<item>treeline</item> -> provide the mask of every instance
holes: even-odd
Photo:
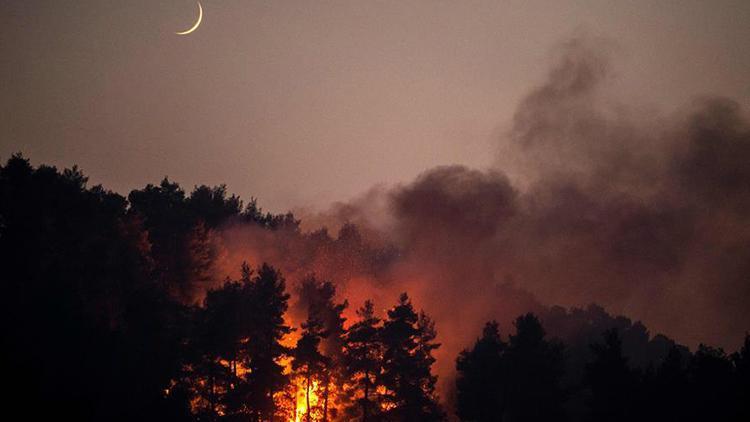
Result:
[[[528,314],[517,319],[514,334],[503,338],[496,323],[489,323],[477,343],[458,357],[455,395],[455,410],[442,408],[436,395],[433,353],[437,347],[435,326],[429,317],[416,310],[405,293],[380,317],[367,301],[349,322],[343,317],[349,303],[337,299],[335,284],[312,275],[290,287],[274,263],[242,267],[238,277],[216,284],[215,230],[227,224],[247,225],[320,245],[325,251],[366,250],[354,226],[346,226],[335,240],[324,231],[303,234],[293,214],[265,214],[253,199],[247,206],[223,187],[198,186],[189,194],[169,180],[131,192],[127,198],[98,186],[88,187],[86,177],[76,168],[61,171],[49,166],[32,167],[25,158],[16,155],[0,168],[0,279],[3,288],[2,325],[6,414],[21,412],[24,420],[60,419],[121,421],[314,420],[415,421],[444,420],[456,416],[468,421],[601,420],[748,420],[748,341],[735,355],[704,346],[693,354],[663,337],[649,338],[644,326],[619,318],[611,318],[600,308],[570,311],[552,308],[538,318]],[[360,271],[372,271],[395,255],[388,247],[354,263]],[[305,305],[296,322],[291,320],[290,292]],[[548,338],[539,319],[564,342]],[[602,327],[615,328],[602,336]]]
[[[463,421],[548,421],[565,420],[588,421],[750,421],[750,336],[746,336],[744,344],[738,352],[728,355],[721,349],[702,345],[692,354],[682,347],[673,346],[664,358],[642,369],[630,364],[617,329],[605,330],[599,341],[590,345],[591,359],[586,363],[582,378],[566,380],[568,349],[562,342],[547,338],[544,328],[536,315],[528,314],[515,319],[515,332],[505,341],[501,338],[496,321],[487,323],[481,336],[472,347],[463,351],[457,359],[456,395],[457,399],[456,413]]]
[[[285,231],[331,248],[359,246],[355,229],[348,226],[335,242],[323,231],[303,235],[293,214],[264,214],[254,200],[245,207],[237,196],[228,196],[224,187],[197,186],[189,195],[168,179],[122,197],[99,186],[87,188],[87,178],[76,168],[60,171],[50,166],[32,167],[27,159],[16,155],[0,168],[0,251],[5,302],[2,311],[4,357],[3,374],[9,390],[5,398],[32,420],[63,416],[77,420],[294,420],[300,407],[298,378],[306,380],[305,391],[323,398],[318,402],[306,400],[303,419],[342,420],[383,417],[398,420],[441,418],[442,413],[434,391],[435,379],[431,372],[434,328],[428,317],[415,311],[405,294],[382,321],[375,317],[370,303],[361,310],[362,319],[344,331],[343,304],[333,304],[334,285],[311,277],[300,284],[310,315],[294,334],[286,321],[289,296],[282,273],[265,263],[254,270],[244,265],[239,280],[228,280],[219,288],[211,289],[217,252],[210,236],[222,224],[245,224],[271,231]],[[207,290],[203,301],[194,300]]]
[[[444,420],[435,392],[436,377],[431,373],[436,335],[432,321],[423,313],[416,312],[407,295],[402,293],[397,304],[387,311],[387,317],[381,321],[375,314],[372,302],[367,302],[357,312],[359,318],[346,328],[343,313],[348,304],[335,301],[335,287],[312,276],[303,281],[300,288],[308,303],[307,314],[294,344],[286,344],[285,340],[294,328],[285,324],[289,295],[285,291],[285,281],[279,272],[264,264],[255,271],[244,265],[240,279],[227,281],[223,287],[209,292],[202,307],[194,309],[192,334],[186,345],[187,355],[178,379],[172,382],[167,394],[191,405],[184,410],[187,418],[190,412],[197,420],[272,420],[341,421],[354,420],[377,421]]]

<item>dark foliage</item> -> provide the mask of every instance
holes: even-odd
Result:
[[[351,380],[348,393],[353,402],[345,409],[347,417],[364,421],[379,420],[381,416],[381,405],[376,388],[382,372],[383,345],[380,341],[380,326],[381,320],[375,316],[373,302],[368,301],[356,312],[359,318],[346,332],[343,363],[345,374]]]
[[[622,421],[661,421],[670,420],[693,421],[717,420],[726,421],[745,421],[749,413],[747,364],[750,336],[746,336],[744,347],[729,357],[722,350],[703,345],[692,355],[683,347],[675,345],[658,361],[643,368],[632,366],[625,352],[618,329],[605,330],[600,340],[590,345],[591,354],[580,386],[561,389],[564,368],[562,344],[555,342],[546,343],[541,325],[533,315],[529,314],[516,319],[516,335],[511,335],[507,343],[501,339],[496,322],[486,324],[483,334],[471,349],[464,350],[457,359],[457,416],[463,421],[538,421],[561,420]],[[572,402],[585,404],[583,409],[567,406]]]
[[[373,303],[366,302],[349,328],[343,316],[348,303],[337,298],[335,284],[312,277],[301,281],[296,292],[308,315],[295,349],[283,346],[292,329],[284,322],[290,298],[283,275],[270,265],[243,266],[240,277],[220,284],[215,280],[216,248],[212,236],[225,224],[249,224],[309,241],[333,251],[367,249],[356,226],[346,224],[335,241],[323,231],[303,235],[293,214],[264,214],[253,198],[245,208],[238,197],[228,195],[224,187],[197,186],[189,195],[169,179],[130,193],[127,199],[100,186],[87,187],[87,179],[76,167],[61,171],[49,166],[32,167],[22,156],[13,156],[0,170],[0,273],[6,299],[2,307],[3,367],[7,402],[24,410],[27,420],[62,419],[108,421],[266,420],[286,418],[289,410],[278,407],[290,388],[290,370],[321,383],[323,402],[317,414],[326,420],[399,421],[445,420],[446,415],[438,402],[433,371],[436,331],[430,317],[416,311],[405,293],[382,320],[375,315]],[[515,333],[503,339],[495,322],[487,323],[481,338],[457,358],[457,416],[466,421],[632,420],[741,421],[750,420],[750,335],[733,355],[703,344],[693,353],[663,336],[650,336],[643,324],[607,314],[601,307],[567,310],[555,306],[540,315],[553,340],[547,337],[540,318],[527,313],[515,321]],[[382,254],[370,253],[357,266],[373,271],[392,256],[387,247]]]
[[[5,302],[2,308],[5,380],[8,387],[5,399],[29,411],[28,418],[43,418],[46,411],[76,420],[147,420],[166,417],[176,420],[186,416],[185,402],[165,400],[163,391],[179,367],[185,315],[183,307],[166,294],[164,287],[152,278],[154,262],[150,254],[148,238],[141,219],[127,212],[125,199],[98,186],[86,188],[86,178],[75,168],[61,172],[52,167],[32,168],[26,159],[15,155],[0,170],[0,251]]]
[[[487,323],[483,335],[471,350],[464,351],[457,360],[458,415],[464,420],[481,421],[541,421],[562,419],[565,395],[560,382],[564,371],[563,346],[557,342],[545,340],[545,333],[538,319],[532,313],[518,317],[515,323],[516,335],[511,335],[508,344],[501,341],[496,322]]]
[[[586,369],[586,384],[590,391],[590,420],[630,421],[635,420],[655,421],[672,420],[701,421],[710,420],[745,421],[749,406],[743,395],[747,392],[740,385],[743,381],[742,365],[737,363],[743,352],[738,352],[732,359],[721,350],[703,345],[692,355],[677,347],[673,347],[659,364],[643,370],[631,367],[623,353],[621,341],[617,330],[607,330],[603,336],[603,342],[591,345],[595,357]]]
[[[430,369],[435,360],[431,352],[440,346],[432,341],[437,337],[432,321],[423,313],[417,314],[405,292],[400,296],[398,304],[387,312],[388,317],[385,321],[381,331],[380,337],[383,347],[382,372],[380,376],[380,384],[386,388],[382,398],[387,406],[386,416],[388,420],[403,421],[429,421],[442,420],[444,415],[435,395],[435,387],[436,377],[431,373]]]
[[[472,349],[462,351],[457,360],[456,368],[458,372],[456,381],[457,389],[457,414],[462,420],[483,422],[488,421],[502,421],[503,415],[500,408],[500,400],[503,400],[505,392],[503,384],[504,353],[508,345],[501,340],[497,322],[492,321],[485,324],[482,337],[477,341]]]
[[[322,412],[324,420],[328,420],[329,416],[335,420],[338,416],[338,408],[346,402],[347,398],[342,390],[334,387],[344,385],[348,380],[344,366],[343,355],[346,331],[344,327],[346,319],[342,314],[348,306],[348,302],[336,303],[336,290],[334,284],[329,281],[320,281],[314,275],[310,275],[301,282],[299,295],[301,301],[307,304],[308,321],[307,326],[303,326],[304,333],[310,333],[309,325],[313,323],[319,325],[320,353],[323,358],[319,361],[322,365],[319,371],[319,376],[322,386]],[[305,334],[300,341],[304,346]],[[298,351],[301,346],[298,342]]]
[[[302,325],[303,331],[294,351],[294,358],[292,362],[292,368],[299,373],[304,378],[305,386],[306,413],[304,418],[307,422],[311,421],[311,416],[312,408],[310,400],[311,389],[313,388],[313,378],[320,379],[324,377],[326,368],[330,365],[330,360],[319,351],[320,343],[328,334],[323,328],[323,324],[319,316],[316,313],[312,312],[308,315],[308,319]]]
[[[638,374],[629,367],[627,358],[623,355],[622,343],[616,330],[612,329],[605,332],[603,343],[596,343],[591,346],[594,356],[594,360],[586,366],[586,382],[591,387],[592,395],[591,400],[592,420],[628,421],[635,418],[638,381]]]

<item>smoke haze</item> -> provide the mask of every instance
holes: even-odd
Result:
[[[725,98],[700,98],[668,117],[642,115],[599,94],[613,73],[599,41],[580,36],[561,44],[547,78],[520,102],[511,129],[501,140],[496,167],[482,171],[458,165],[442,166],[425,171],[412,182],[391,187],[377,186],[354,201],[336,204],[327,212],[300,216],[308,230],[302,237],[248,227],[226,227],[222,233],[223,271],[231,275],[243,260],[278,264],[293,284],[311,272],[336,283],[341,297],[350,299],[349,317],[369,297],[381,310],[392,305],[403,290],[436,321],[439,333],[438,372],[444,376],[452,370],[455,355],[475,338],[485,320],[497,319],[507,334],[511,319],[530,310],[545,315],[549,306],[584,307],[592,302],[644,322],[653,335],[663,333],[694,348],[700,341],[735,348],[750,325],[747,305],[750,295],[750,212],[750,134],[745,116],[737,103]]]

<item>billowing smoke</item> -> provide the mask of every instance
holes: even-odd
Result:
[[[244,260],[269,262],[280,267],[292,283],[310,273],[335,282],[342,298],[348,298],[355,309],[367,298],[373,298],[379,310],[393,305],[400,291],[408,291],[416,303],[435,319],[439,335],[438,371],[443,374],[451,370],[456,353],[478,335],[485,320],[498,319],[507,334],[510,319],[528,310],[543,313],[550,305],[581,306],[596,302],[611,312],[642,320],[654,333],[664,333],[691,347],[702,341],[734,349],[750,326],[750,181],[750,128],[738,104],[725,98],[701,98],[669,117],[648,116],[604,98],[601,88],[611,77],[610,64],[600,45],[581,37],[564,43],[546,80],[521,101],[508,134],[501,139],[497,167],[486,171],[451,165],[427,170],[411,183],[390,188],[377,187],[357,200],[334,205],[328,213],[300,217],[305,221],[323,224],[339,233],[335,237],[322,230],[301,234],[233,226],[223,229],[224,269],[228,275]]]
[[[549,75],[549,79],[522,102],[516,115],[506,151],[527,178],[527,189],[522,193],[523,211],[515,230],[516,241],[527,246],[511,264],[523,286],[546,303],[578,304],[593,300],[612,310],[644,320],[649,326],[693,345],[701,341],[735,347],[750,326],[747,302],[750,297],[750,238],[748,229],[750,182],[750,130],[738,104],[725,98],[701,98],[671,118],[647,118],[624,106],[608,106],[598,94],[610,71],[606,60],[581,39],[564,44],[565,53]]]

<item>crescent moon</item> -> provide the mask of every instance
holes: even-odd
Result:
[[[177,35],[186,35],[191,33],[195,31],[200,25],[202,21],[203,14],[203,10],[201,5],[199,1],[198,3],[199,13],[198,18],[195,24],[190,28],[189,29],[182,32],[176,32]]]

